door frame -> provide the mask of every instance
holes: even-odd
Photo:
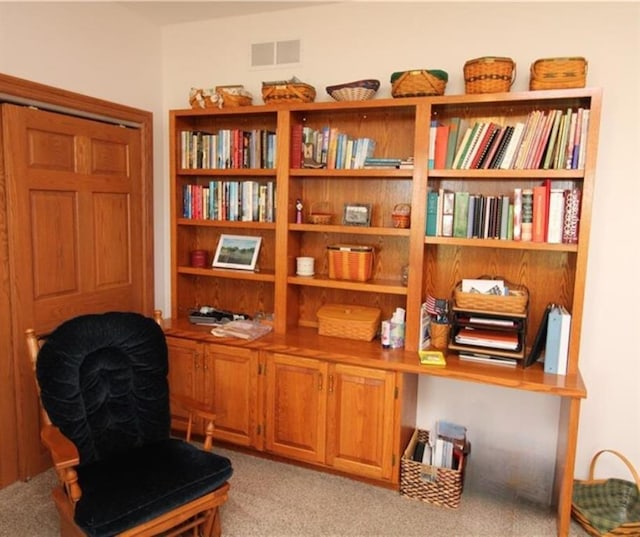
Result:
[[[133,127],[140,131],[142,157],[141,162],[141,179],[143,202],[142,220],[150,225],[145,225],[142,239],[146,266],[154,267],[153,233],[153,116],[151,112],[115,103],[70,91],[0,73],[0,101],[33,106],[44,110]],[[26,480],[47,467],[31,462],[20,456],[20,445],[37,439],[30,438],[30,427],[21,427],[19,393],[18,385],[25,383],[21,376],[25,369],[19,366],[21,360],[26,360],[26,355],[21,357],[21,351],[24,347],[17,338],[24,336],[19,333],[21,325],[20,316],[11,303],[11,283],[9,271],[8,232],[6,219],[0,219],[0,319],[7,319],[0,323],[0,350],[0,381],[4,387],[0,392],[0,428],[3,432],[3,440],[0,444],[0,488],[20,479]],[[154,307],[154,270],[144,272],[141,292],[144,313],[152,315]],[[7,198],[4,164],[0,150],[0,207],[6,212]]]

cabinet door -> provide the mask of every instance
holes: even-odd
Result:
[[[202,345],[195,341],[178,338],[166,337],[169,354],[169,372],[168,377],[170,390],[172,394],[182,395],[201,400],[203,377],[202,373],[203,357]],[[186,430],[187,420],[186,414],[176,409],[172,414],[172,429],[183,431]],[[197,419],[193,432],[203,432],[203,427]]]
[[[205,389],[208,397],[212,403],[216,413],[215,432],[215,438],[246,446],[256,446],[258,419],[258,351],[235,347],[228,347],[223,345],[207,344],[205,352],[205,362],[208,366],[205,372]]]
[[[391,479],[393,466],[394,411],[395,397],[395,372],[385,371],[341,364],[337,364],[330,369],[329,381],[327,451],[327,463],[337,469],[367,477],[381,479]]]
[[[266,446],[267,450],[289,457],[310,462],[324,462],[325,458],[326,388],[328,365],[316,359],[301,358],[278,353],[269,353],[266,366]]]

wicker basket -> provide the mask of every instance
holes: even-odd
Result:
[[[326,201],[322,202],[315,202],[311,204],[310,212],[308,218],[309,223],[319,225],[326,225],[330,224],[334,215],[331,204]]]
[[[448,79],[448,75],[445,71],[439,70],[411,70],[413,71],[396,72],[391,75],[392,95],[395,98],[423,96],[444,95]]]
[[[509,91],[515,79],[516,72],[515,63],[511,58],[503,57],[482,57],[466,61],[464,68],[465,90],[467,94],[506,92]]]
[[[359,101],[372,99],[375,95],[379,88],[380,82],[374,79],[368,79],[336,85],[326,87],[326,91],[331,97],[337,101]]]
[[[410,224],[411,206],[405,203],[395,205],[392,214],[392,220],[394,228],[409,228]]]
[[[460,282],[454,290],[454,306],[459,309],[464,310],[474,310],[501,313],[521,314],[526,312],[529,296],[527,288],[523,286],[508,285],[509,293],[507,296],[462,292],[461,287],[462,287]]]
[[[220,98],[215,89],[191,88],[189,95],[189,101],[192,108],[196,109],[203,108],[203,109],[210,108],[221,108]]]
[[[381,313],[378,308],[359,306],[355,306],[336,304],[327,304],[319,309],[317,313],[318,321],[318,331],[319,335],[339,337],[358,340],[371,341],[377,333],[380,322]]]
[[[617,451],[609,450],[601,450],[595,454],[591,461],[588,480],[574,480],[572,503],[572,514],[588,533],[596,537],[635,536],[640,536],[640,477],[630,461]],[[633,477],[634,482],[620,479],[593,479],[596,462],[602,453],[610,453],[616,455],[626,465]]]
[[[263,82],[262,87],[262,96],[265,104],[276,103],[305,102],[314,102],[316,95],[316,91],[314,87],[300,81],[295,77],[288,81]]]
[[[252,104],[252,96],[249,92],[245,90],[243,86],[237,85],[233,86],[217,86],[215,90],[221,102],[221,106],[227,107],[248,106]]]
[[[530,73],[530,90],[558,89],[579,88],[585,87],[586,83],[587,67],[588,65],[586,59],[582,57],[566,57],[564,58],[551,58],[539,59],[532,63]]]
[[[400,461],[400,495],[449,508],[455,508],[459,507],[462,493],[467,456],[463,456],[458,469],[452,469],[440,468],[417,462],[411,459],[418,441],[427,442],[429,437],[429,432],[419,429],[413,432],[411,440]]]
[[[367,281],[372,277],[373,267],[373,257],[374,249],[372,246],[350,245],[338,244],[340,245],[331,245],[327,247],[329,262],[329,278],[333,279],[357,281]]]

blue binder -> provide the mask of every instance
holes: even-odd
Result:
[[[554,306],[549,313],[546,340],[544,364],[544,369],[545,373],[560,375],[566,375],[567,367],[569,337],[571,316],[563,306]]]

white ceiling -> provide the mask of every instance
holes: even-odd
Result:
[[[150,22],[159,25],[165,25],[211,19],[253,14],[327,3],[303,0],[299,1],[284,1],[280,2],[262,1],[251,1],[237,0],[235,1],[196,1],[176,2],[154,1],[122,2],[117,3],[136,12]]]

